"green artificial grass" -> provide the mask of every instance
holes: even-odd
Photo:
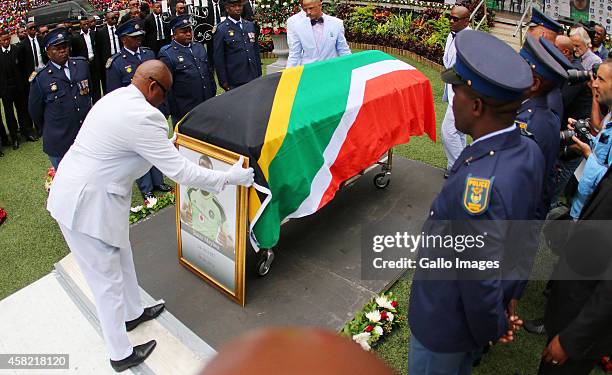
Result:
[[[0,159],[0,206],[8,212],[8,220],[0,229],[0,300],[51,272],[54,264],[68,254],[68,249],[57,225],[45,210],[46,194],[43,187],[45,174],[50,164],[42,150],[42,140],[35,143],[24,143],[19,150],[4,149],[5,156]],[[544,337],[532,335],[521,331],[513,344],[495,346],[475,370],[474,374],[536,374],[540,354],[545,344]],[[436,144],[426,136],[413,137],[408,144],[396,147],[397,154],[441,168],[445,168],[446,160],[440,142],[439,127],[447,105],[441,102],[443,87],[438,72],[419,63],[402,57],[406,61],[424,73],[431,81],[434,94],[438,132]],[[407,353],[410,334],[406,320],[376,348],[376,353],[401,374],[407,374]],[[542,313],[544,300],[541,294],[545,282],[530,282],[519,307],[521,318],[539,317]],[[409,295],[410,278],[407,274],[390,288],[397,295],[405,314]],[[142,204],[142,198],[134,186],[133,205]],[[111,216],[103,216],[100,220],[112,220]],[[264,59],[264,66],[273,61]]]

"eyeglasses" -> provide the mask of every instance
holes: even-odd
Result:
[[[455,22],[468,18],[466,17],[461,17],[461,18],[454,16],[450,15],[452,16],[449,16],[449,20],[453,22]]]
[[[161,89],[165,97],[165,94],[166,96],[168,90],[156,79],[150,76],[149,75],[148,79],[156,83]]]

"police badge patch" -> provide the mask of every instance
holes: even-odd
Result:
[[[183,63],[184,61],[184,57],[180,55],[178,57],[178,61],[179,63]]]
[[[466,179],[465,189],[463,199],[463,207],[470,215],[478,215],[484,213],[488,208],[492,186],[494,178],[489,179],[485,178],[472,177],[470,173]]]
[[[131,65],[127,65],[125,68],[125,69],[128,74],[132,72],[132,68]]]

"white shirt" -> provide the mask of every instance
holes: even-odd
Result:
[[[241,29],[243,28],[242,23],[242,18],[239,18],[239,20],[235,20],[232,18],[228,16],[227,18],[233,22],[234,24],[238,24]]]
[[[469,145],[472,146],[478,142],[481,141],[485,140],[504,133],[514,131],[512,130],[516,129],[516,125],[515,124],[503,129],[486,134],[475,140]]]
[[[456,58],[456,50],[455,43],[456,33],[454,36],[452,32],[447,36],[443,59],[443,63],[445,68],[450,68],[455,64]],[[452,89],[452,85],[448,84],[445,84],[445,89],[443,97],[443,100],[448,102],[452,106],[453,98],[454,94]],[[471,29],[468,25],[466,28],[460,31]]]
[[[2,47],[2,53],[5,53],[10,52],[11,46],[10,48],[10,44],[9,47],[5,49],[6,48]]]
[[[165,38],[163,25],[163,21],[160,15],[152,14],[154,15],[157,32],[157,40],[162,40]],[[158,28],[161,26],[161,29]]]
[[[220,0],[216,2],[212,1],[213,7],[215,9],[212,10],[213,14],[214,25],[212,26],[216,25],[221,22],[223,17],[221,16],[222,14],[220,7]],[[217,18],[217,14],[218,14],[218,20]],[[214,13],[217,12],[219,12],[218,13]]]
[[[116,26],[108,26],[108,32],[111,51],[111,55],[113,55],[118,52],[119,52],[120,48],[120,45],[119,40],[117,36],[114,32],[116,30]],[[115,42],[115,44],[113,44],[113,39]],[[115,46],[117,47],[115,50]]]
[[[165,175],[178,183],[218,194],[224,187],[227,180],[227,173],[203,168],[182,156],[168,137],[168,127],[166,119],[160,111],[147,102],[143,94],[133,84],[107,94],[93,106],[85,120],[74,142],[62,160],[54,179],[47,203],[47,208],[53,218],[68,228],[101,240],[109,245],[121,248],[129,246],[129,218],[132,184],[154,165]]]
[[[318,50],[322,46],[323,40],[324,27],[323,23],[316,23],[316,24],[312,26],[314,36],[316,45]]]
[[[50,62],[59,70],[63,70],[66,76],[69,80],[71,79],[71,75],[68,67],[68,63],[67,61],[63,67],[56,63],[52,61]]]
[[[29,38],[30,45],[35,44],[36,48],[38,64],[34,69],[38,69],[44,67],[44,64],[42,59],[41,50],[39,43],[37,38],[33,38],[28,35],[28,40]],[[34,48],[32,48],[32,51],[34,51]],[[33,55],[31,59],[34,59]]]
[[[87,48],[88,54],[88,59],[89,61],[93,60],[94,56],[94,54],[91,39],[91,31],[87,32],[89,33],[84,33],[82,30],[80,34],[83,35]]]

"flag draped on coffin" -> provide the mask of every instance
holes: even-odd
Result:
[[[255,249],[273,247],[278,242],[281,222],[287,218],[297,218],[312,214],[332,200],[342,182],[354,176],[374,163],[392,147],[409,141],[410,136],[426,134],[435,141],[435,118],[432,92],[429,80],[412,66],[380,51],[368,51],[290,69],[257,79],[246,85],[206,101],[187,114],[179,125],[179,132],[217,146],[248,156],[255,171],[256,187],[249,190],[249,217],[252,243]]]

